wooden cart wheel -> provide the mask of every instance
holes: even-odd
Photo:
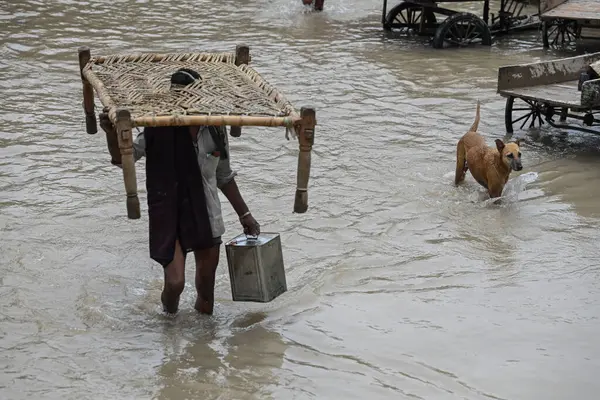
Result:
[[[456,13],[445,19],[439,26],[436,31],[433,41],[433,47],[439,49],[450,47],[464,47],[473,44],[491,45],[491,33],[489,28],[483,20],[475,15],[470,13]]]
[[[560,19],[542,22],[543,38],[543,46],[546,48],[559,45],[563,46],[580,38],[581,36],[582,27],[576,21]]]
[[[424,24],[432,25],[436,23],[436,18],[434,13],[428,8],[421,5],[409,2],[401,2],[389,11],[386,17],[386,21],[384,25],[384,29],[389,30],[395,29],[402,34],[408,34],[420,31],[420,26],[424,16]]]
[[[544,117],[549,113],[555,113],[552,107],[541,103],[535,100],[517,98],[510,96],[507,99],[505,109],[505,125],[507,133],[512,134],[516,125],[522,130],[525,128],[538,128],[545,124]]]

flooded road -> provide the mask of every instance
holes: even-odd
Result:
[[[504,136],[504,99],[495,93],[498,66],[600,51],[600,44],[565,51],[544,51],[536,31],[506,38],[490,48],[440,51],[414,41],[386,36],[380,25],[381,1],[327,0],[323,14],[307,13],[299,0],[153,1],[13,0],[0,2],[0,230],[0,399],[367,399],[595,399],[600,388],[600,344],[598,340],[600,301],[600,137],[546,129],[528,136],[522,148],[524,170],[511,176],[505,205],[498,207],[481,200],[479,187],[470,176],[460,189],[453,186],[456,141],[473,122],[477,99],[482,103],[481,129],[489,143]],[[318,118],[307,214],[292,214],[298,142],[285,140],[283,129],[245,127],[243,137],[231,141],[233,165],[240,188],[263,230],[281,233],[289,291],[269,304],[232,303],[225,256],[222,250],[217,282],[217,303],[214,317],[200,317],[193,311],[194,291],[189,281],[176,319],[161,316],[159,305],[163,269],[148,257],[144,160],[137,164],[143,218],[127,221],[121,171],[111,165],[103,133],[86,135],[76,49],[87,44],[94,54],[141,51],[232,51],[239,42],[251,45],[252,65],[297,106],[315,105]],[[242,232],[234,212],[223,197],[227,240]],[[188,281],[193,273],[192,260],[188,260]]]

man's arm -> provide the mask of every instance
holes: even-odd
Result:
[[[116,130],[106,113],[100,113],[99,118],[101,127],[106,133],[108,148],[112,158],[111,162],[118,167],[122,167],[121,162],[121,157]],[[138,161],[141,157],[145,156],[145,141],[144,132],[141,132],[133,141],[134,161]]]
[[[144,156],[145,156],[145,141],[144,132],[138,134],[137,137],[136,137],[133,142],[134,163],[136,162]],[[122,168],[122,164],[113,164],[120,168]]]
[[[236,172],[232,170],[230,163],[230,151],[227,137],[227,133],[225,130],[225,146],[228,156],[226,159],[219,160],[216,172],[217,185],[228,200],[240,218],[249,211],[242,197],[238,187],[235,181]]]
[[[134,160],[137,161],[141,158],[145,156],[145,140],[144,131],[141,132],[141,133],[137,135],[133,142]]]
[[[249,212],[249,210],[241,194],[234,178],[232,178],[220,188],[222,192],[228,200],[234,209],[240,219],[244,215]]]
[[[246,235],[258,237],[260,233],[260,224],[254,219],[240,193],[234,178],[233,178],[220,188],[221,190],[235,210],[238,215]]]
[[[258,236],[260,233],[260,226],[251,214],[240,192],[235,180],[236,172],[231,169],[229,158],[230,156],[229,145],[227,137],[225,134],[225,147],[229,156],[223,160],[219,160],[216,176],[217,176],[217,185],[233,207],[238,216],[246,234],[254,236]]]

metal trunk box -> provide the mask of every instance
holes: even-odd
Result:
[[[233,301],[269,302],[288,290],[286,282],[280,235],[276,233],[262,233],[257,237],[248,237],[243,233],[225,244]]]

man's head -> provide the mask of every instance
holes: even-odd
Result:
[[[503,162],[506,166],[515,171],[519,171],[523,169],[522,162],[521,164],[520,140],[517,139],[515,142],[510,142],[505,144],[502,140],[496,139],[495,143],[500,155]]]
[[[186,86],[200,79],[201,81],[201,77],[196,71],[189,69],[185,68],[181,68],[172,75],[170,81],[173,88],[174,85],[179,86]]]

